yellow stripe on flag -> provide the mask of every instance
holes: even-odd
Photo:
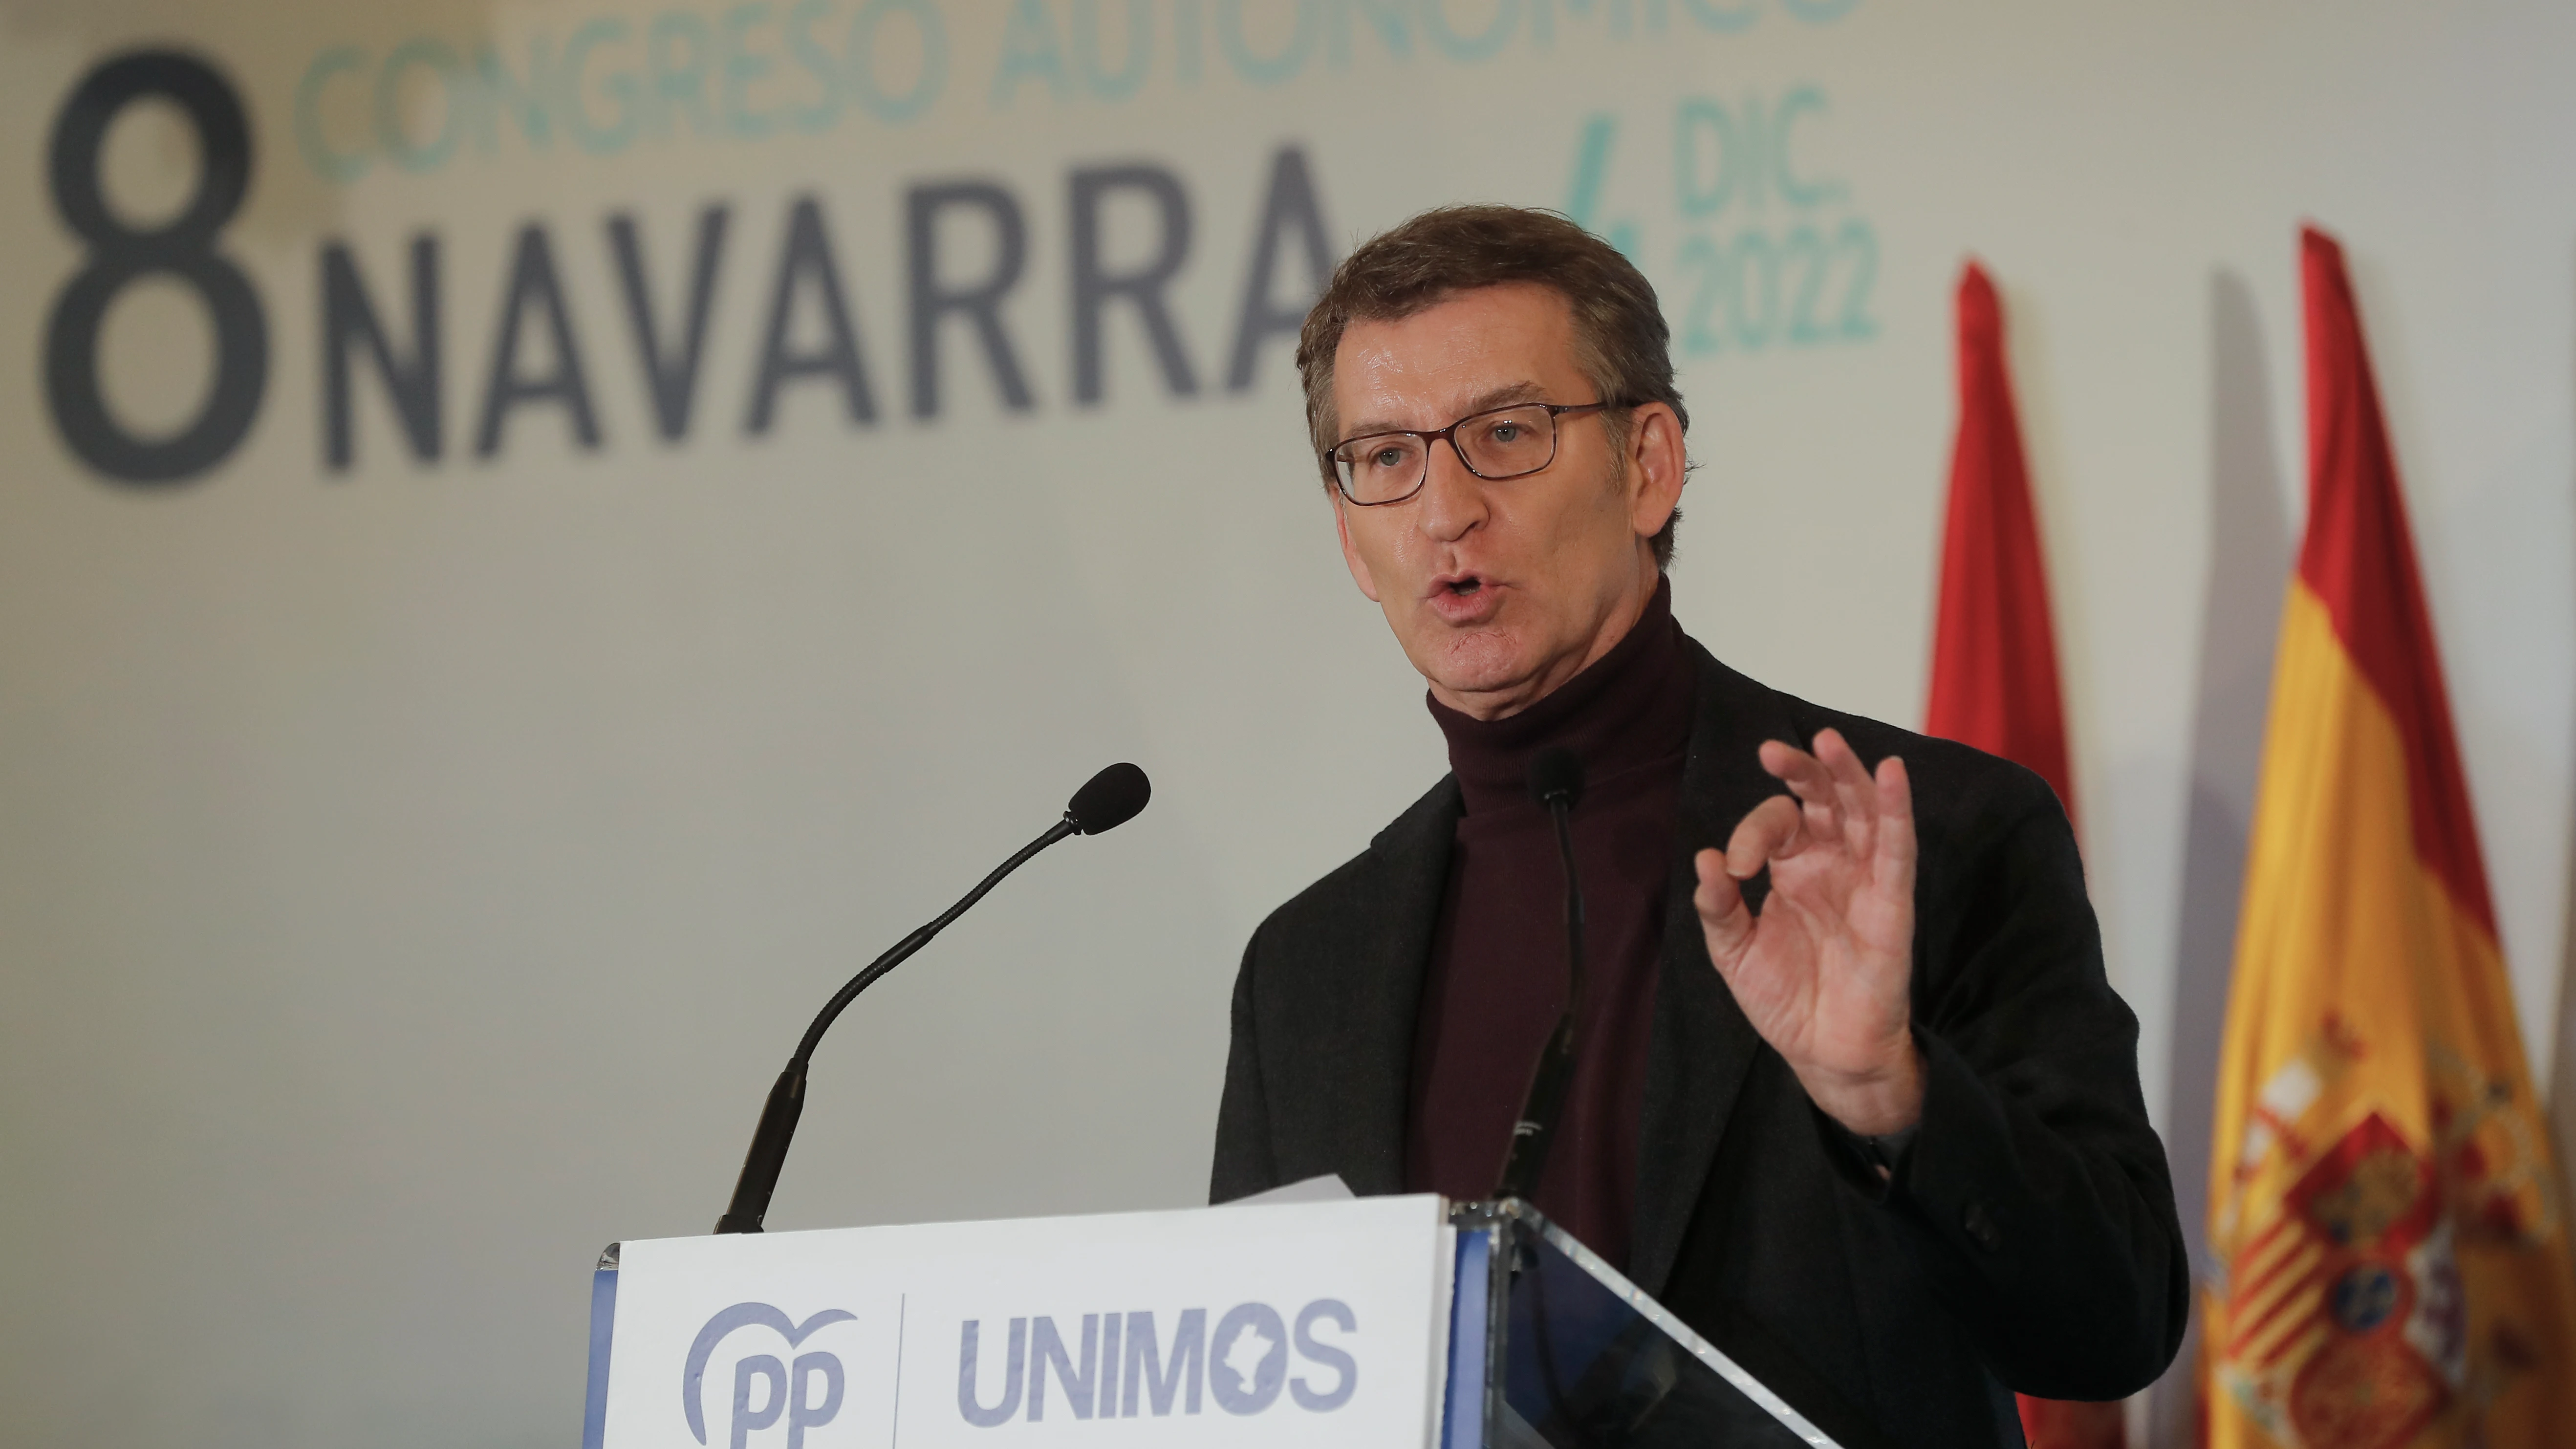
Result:
[[[2357,667],[2325,605],[2302,578],[2286,603],[2245,889],[2218,1096],[2210,1244],[2227,1273],[2205,1294],[2209,1445],[2387,1449],[2408,1445],[2537,1445],[2576,1443],[2576,1324],[2570,1324],[2566,1243],[2509,1001],[2494,999],[2505,978],[2497,942],[2421,861],[2411,820],[2407,746],[2394,716]]]

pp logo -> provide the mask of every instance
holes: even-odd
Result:
[[[820,1350],[797,1353],[789,1363],[768,1352],[747,1355],[736,1361],[730,1404],[728,1449],[747,1449],[749,1434],[787,1420],[786,1449],[802,1449],[807,1431],[831,1422],[843,1406],[847,1378],[838,1355]],[[702,1393],[705,1370],[719,1342],[736,1329],[755,1326],[773,1329],[792,1352],[820,1328],[855,1319],[851,1312],[827,1308],[797,1324],[777,1308],[761,1302],[744,1302],[727,1307],[713,1316],[699,1332],[688,1354],[682,1387],[684,1410],[689,1427],[698,1444],[709,1444]]]

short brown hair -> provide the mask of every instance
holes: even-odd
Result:
[[[1297,353],[1309,430],[1319,457],[1338,440],[1332,393],[1337,346],[1351,321],[1400,321],[1459,293],[1518,282],[1546,286],[1566,298],[1572,312],[1577,364],[1602,398],[1630,408],[1651,402],[1671,406],[1686,433],[1689,418],[1675,383],[1668,326],[1651,284],[1621,252],[1559,212],[1497,205],[1463,205],[1428,210],[1369,240],[1342,262],[1303,322]],[[1658,567],[1670,565],[1678,508],[1650,542]],[[1612,443],[1624,450],[1630,415],[1617,409],[1603,414]],[[1330,464],[1323,464],[1327,486],[1334,486]]]

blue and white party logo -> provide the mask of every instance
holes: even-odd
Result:
[[[746,1449],[750,1433],[776,1425],[784,1414],[787,1424],[786,1449],[802,1449],[807,1431],[830,1423],[840,1411],[845,1397],[846,1375],[840,1357],[826,1350],[797,1353],[788,1361],[773,1353],[750,1353],[736,1361],[730,1403],[728,1449]],[[719,1342],[739,1328],[760,1327],[774,1331],[792,1353],[818,1330],[856,1317],[840,1308],[819,1311],[798,1325],[772,1304],[743,1301],[719,1311],[701,1329],[688,1353],[681,1390],[687,1423],[698,1444],[709,1444],[703,1401],[703,1377]]]

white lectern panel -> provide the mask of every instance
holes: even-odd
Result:
[[[1438,1425],[1453,1255],[1452,1233],[1436,1196],[1330,1203],[627,1242],[596,1288],[589,1449],[1002,1449],[1011,1445],[1376,1446],[1423,1449]]]

